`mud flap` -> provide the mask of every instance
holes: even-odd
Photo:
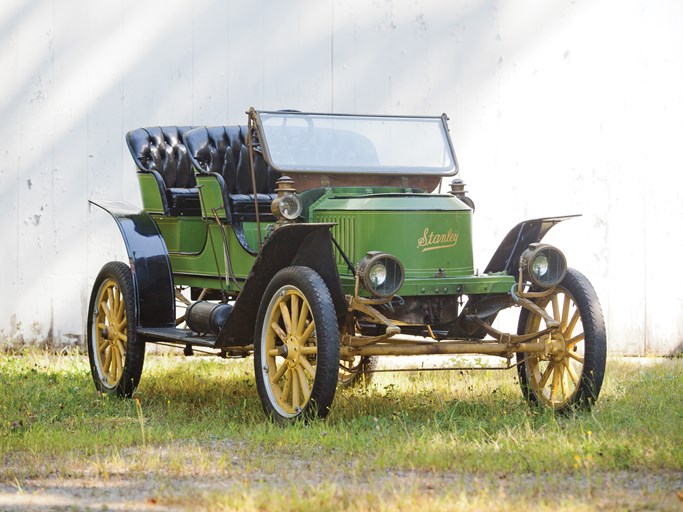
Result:
[[[576,217],[581,215],[564,216],[540,218],[523,221],[510,230],[495,252],[484,272],[489,273],[504,272],[513,276],[517,275],[519,259],[524,250],[532,243],[540,242],[550,229],[562,221]],[[491,325],[500,311],[510,306],[510,302],[507,296],[492,296],[488,294],[470,296],[461,313],[448,334],[452,337],[474,338],[479,339],[483,338],[486,334],[480,327],[468,320],[468,316],[474,315]]]
[[[506,236],[498,247],[486,268],[484,273],[489,273],[505,271],[512,276],[516,275],[520,256],[529,244],[540,242],[550,229],[562,221],[581,216],[579,215],[571,215],[569,216],[550,217],[527,220],[516,225]]]

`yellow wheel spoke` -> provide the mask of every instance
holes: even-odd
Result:
[[[191,301],[186,298],[181,292],[179,289],[176,289],[175,294],[175,299],[187,306],[191,305]]]
[[[271,357],[274,357],[278,356],[280,352],[279,349],[275,348],[276,349],[272,349],[268,350],[267,355]]]
[[[298,373],[292,369],[292,405],[295,409],[300,406],[301,402],[300,401],[300,382]]]
[[[121,360],[125,354],[125,349],[123,345],[120,340],[115,340],[116,344],[116,346],[120,355],[120,357],[119,359]]]
[[[99,353],[102,353],[109,347],[110,343],[108,339],[104,339],[104,337],[101,341],[98,337],[97,344],[98,342],[98,347],[97,349]]]
[[[303,368],[303,369],[307,371],[312,378],[316,377],[315,376],[315,369],[310,363],[306,357],[300,357],[299,362]]]
[[[565,368],[563,364],[557,364],[557,371],[559,372],[560,394],[560,399],[563,401],[568,394],[568,388],[566,385],[566,381]]]
[[[310,396],[311,392],[308,381],[305,375],[304,370],[300,364],[296,368],[301,388],[301,391],[303,395],[303,405],[307,402]]]
[[[120,319],[120,306],[122,303],[118,289],[114,288],[112,291],[112,311],[116,319]]]
[[[281,401],[283,404],[287,401],[290,394],[291,389],[292,385],[292,380],[291,371],[286,371],[285,378],[285,382],[284,386],[282,390]],[[289,370],[286,364],[283,365]]]
[[[273,391],[278,401],[282,401],[283,400],[282,395],[283,392],[277,382],[271,382],[271,388]]]
[[[113,287],[108,287],[106,291],[107,295],[106,303],[108,308],[111,310],[114,306],[114,298]]]
[[[283,362],[272,377],[271,382],[276,385],[280,380],[285,373],[288,367],[286,363]]]
[[[124,333],[118,332],[117,335],[118,340],[119,340],[124,343],[127,343],[127,335]]]
[[[572,350],[576,345],[578,343],[584,340],[585,336],[584,333],[581,333],[566,341],[566,349],[568,350]]]
[[[566,330],[569,318],[568,319],[570,305],[571,303],[571,299],[569,295],[565,295],[565,299],[564,301],[561,322],[561,329],[563,333]]]
[[[566,357],[563,361],[564,366],[565,365],[567,372],[571,378],[575,386],[578,386],[579,382],[579,377],[576,372],[576,371],[572,365],[571,361],[567,358]]]
[[[118,356],[116,353],[116,348],[112,345],[111,349],[109,354],[111,363],[109,367],[109,377],[110,383],[114,384],[117,371],[118,361]]]
[[[563,332],[563,334],[565,338],[571,336],[572,333],[577,324],[579,319],[580,319],[580,313],[578,309],[576,309],[571,319],[566,328]]]
[[[553,294],[552,299],[553,317],[556,321],[560,322],[561,318],[560,316],[559,301],[557,294]]]
[[[560,375],[556,368],[553,364],[553,378],[551,388],[551,393],[550,398],[551,402],[555,402],[559,390],[560,382]]]
[[[584,357],[581,355],[575,352],[571,351],[569,351],[568,354],[571,358],[582,364],[584,363]]]
[[[102,366],[103,373],[109,373],[111,365],[112,357],[112,348],[108,346],[104,347],[105,353],[105,360],[103,365]],[[110,348],[107,351],[106,348]]]
[[[295,335],[297,326],[298,328],[299,310],[299,298],[296,294],[292,294],[291,297],[291,319],[290,317],[291,323],[292,331]]]
[[[299,343],[302,345],[306,343],[311,335],[315,328],[315,323],[311,322],[306,328],[299,339]]]
[[[301,308],[299,314],[298,323],[296,327],[295,336],[301,336],[303,332],[308,315],[309,309],[308,302],[304,300],[302,303]]]
[[[546,368],[542,375],[541,379],[539,383],[539,389],[543,389],[546,385],[548,380],[552,373],[552,366],[550,363]]]
[[[106,302],[102,302],[100,305],[105,317],[110,325],[113,324],[110,310]]]
[[[271,328],[278,336],[283,342],[287,342],[287,335],[282,329],[276,322],[271,322]]]
[[[288,334],[292,332],[292,327],[290,313],[285,302],[281,301],[279,304],[279,306],[282,316],[283,321],[285,325],[285,329]]]
[[[302,346],[304,347],[300,347],[300,354],[305,355],[313,355],[317,354],[317,347],[315,346]]]

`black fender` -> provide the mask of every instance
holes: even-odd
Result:
[[[88,202],[102,209],[111,215],[117,223],[126,247],[135,290],[137,319],[138,327],[175,327],[175,306],[174,289],[170,261],[167,249],[156,224],[148,213],[128,203],[112,201]]]
[[[550,229],[562,221],[580,216],[581,215],[569,215],[571,216],[549,217],[527,220],[518,224],[512,229],[508,233],[498,247],[483,273],[492,273],[504,271],[513,276],[517,274],[519,258],[529,244],[540,242]]]
[[[223,347],[249,344],[253,338],[258,310],[265,289],[275,274],[280,270],[289,266],[304,266],[316,271],[322,278],[330,292],[338,317],[344,316],[348,306],[337,270],[330,229],[335,224],[325,223],[295,224],[284,225],[276,229],[268,236],[261,249],[227,320],[217,338],[216,346]]]

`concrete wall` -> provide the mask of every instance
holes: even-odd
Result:
[[[683,6],[679,0],[458,1],[336,0],[259,1],[5,0],[0,5],[0,213],[0,339],[76,343],[83,336],[89,289],[102,263],[124,252],[119,235],[106,214],[88,208],[89,198],[121,199],[140,204],[132,160],[124,143],[125,132],[138,126],[165,124],[226,124],[244,122],[248,106],[359,113],[448,114],[462,175],[477,206],[475,218],[475,258],[482,269],[502,237],[517,221],[533,216],[584,213],[582,218],[558,226],[548,238],[565,250],[571,264],[591,277],[606,311],[611,351],[630,354],[670,353],[683,345],[683,281],[679,268],[683,214],[680,145],[683,135]]]

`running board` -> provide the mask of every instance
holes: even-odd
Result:
[[[180,329],[173,327],[160,327],[152,328],[138,327],[136,331],[138,335],[142,336],[151,342],[163,342],[214,348],[216,347],[216,336],[212,335],[201,335],[192,331],[184,329]]]

